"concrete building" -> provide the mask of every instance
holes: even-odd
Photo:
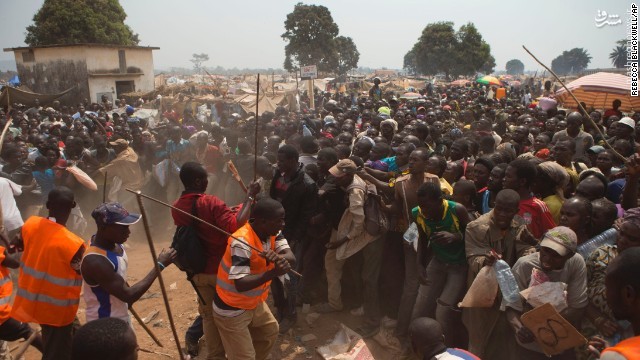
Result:
[[[63,102],[71,102],[88,98],[92,102],[99,102],[102,95],[106,95],[112,102],[114,98],[119,98],[122,94],[134,91],[150,91],[154,89],[153,55],[151,51],[160,49],[156,47],[126,46],[97,44],[75,44],[71,45],[53,45],[34,47],[27,47],[5,48],[4,52],[13,52],[20,81],[34,92],[52,94],[61,92],[75,86],[74,90],[59,100]]]

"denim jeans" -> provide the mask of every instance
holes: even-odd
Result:
[[[454,346],[459,339],[465,335],[459,333],[464,327],[461,320],[461,311],[457,305],[462,299],[466,291],[468,266],[466,262],[462,264],[449,264],[441,261],[434,257],[429,263],[426,270],[427,280],[427,285],[420,285],[417,298],[413,310],[412,319],[420,317],[427,317],[432,318],[438,321],[442,327],[447,346]]]

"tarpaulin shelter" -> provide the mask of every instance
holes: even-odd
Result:
[[[49,103],[63,96],[73,90],[75,87],[68,89],[63,92],[56,94],[42,94],[26,91],[11,87],[4,87],[0,95],[0,104],[2,105],[6,104],[11,106],[11,103],[19,103],[27,105],[31,105],[35,104],[35,100],[38,98],[41,104]]]
[[[274,96],[274,97],[265,94],[260,96],[260,100],[258,106],[258,115],[260,115],[266,111],[274,112],[276,108],[285,98],[284,94]],[[245,112],[255,112],[256,98],[256,94],[247,94],[234,99],[234,102],[238,103],[242,108]]]

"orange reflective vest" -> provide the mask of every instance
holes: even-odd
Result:
[[[226,304],[233,307],[249,310],[254,309],[262,302],[266,300],[268,296],[268,292],[271,281],[268,281],[253,289],[247,291],[241,292],[236,289],[234,280],[229,280],[229,271],[232,265],[231,246],[234,242],[233,238],[229,238],[226,250],[219,266],[217,276],[216,291],[221,300]],[[262,252],[264,248],[261,239],[255,234],[249,222],[235,232],[234,236],[245,241]],[[250,250],[250,275],[260,275],[274,268],[274,263],[267,264],[266,260],[262,257],[254,250]],[[275,235],[269,238],[269,248],[275,250]],[[245,248],[247,246],[239,245],[235,245]]]
[[[82,282],[82,277],[71,268],[71,261],[80,248],[84,246],[84,241],[65,227],[46,218],[32,216],[22,226],[22,234],[24,249],[19,275],[18,288],[11,315],[16,320],[54,326],[65,326],[73,322],[78,308]]]
[[[640,336],[636,336],[622,341],[616,345],[610,348],[606,348],[603,352],[616,352],[620,354],[626,358],[631,360],[640,359]]]
[[[0,265],[0,324],[4,323],[10,316],[11,308],[11,297],[13,290],[13,284],[11,280],[10,275],[8,268]],[[3,262],[6,256],[4,247],[0,246],[0,264]]]

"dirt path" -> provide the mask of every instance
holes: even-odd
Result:
[[[323,359],[316,352],[315,348],[329,342],[340,328],[340,321],[354,330],[359,324],[360,318],[352,315],[347,311],[332,314],[322,315],[310,325],[306,321],[307,314],[298,309],[298,323],[288,334],[279,336],[272,352],[272,360],[287,359]],[[142,328],[132,319],[140,348],[166,354],[170,356],[142,352],[138,354],[141,360],[179,359],[178,353],[164,306],[158,280],[142,298],[133,307],[143,319],[158,311],[157,315],[148,325],[163,344],[164,348],[158,347]],[[184,334],[197,315],[197,305],[195,292],[183,273],[173,265],[162,272],[168,294],[181,345],[184,346]],[[127,253],[129,258],[128,281],[133,284],[143,278],[152,267],[152,259],[145,239],[130,239],[127,243]],[[375,359],[383,360],[397,358],[388,346],[383,346],[373,339],[367,339],[366,343]],[[170,245],[170,239],[156,239],[156,252]],[[40,359],[40,354],[32,348],[26,354],[25,359]],[[83,325],[85,321],[83,300],[77,315]],[[309,334],[315,335],[315,340],[302,342],[302,337]],[[11,349],[20,343],[15,342],[10,344]],[[204,344],[201,340],[201,350]]]

